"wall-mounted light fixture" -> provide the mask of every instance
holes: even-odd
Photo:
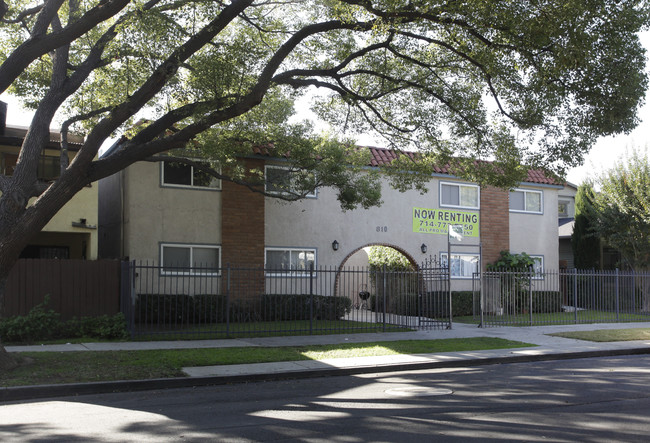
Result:
[[[336,251],[339,249],[339,244],[337,240],[334,240],[332,243],[332,248],[335,252]]]
[[[427,245],[423,243],[421,246],[421,251],[423,254],[427,252]]]

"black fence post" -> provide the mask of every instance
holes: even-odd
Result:
[[[529,325],[531,325],[532,327],[533,321],[533,290],[532,286],[533,272],[533,268],[531,265],[529,268]]]
[[[387,288],[387,283],[386,266],[384,263],[383,268],[382,284],[383,290],[383,306],[382,331],[385,332],[386,328],[386,316],[387,294],[386,296]]]
[[[314,296],[313,291],[313,278],[314,266],[313,262],[310,263],[309,274],[309,284],[310,306],[310,321],[309,334],[312,335],[313,333],[313,300]]]
[[[574,268],[574,291],[573,295],[574,315],[574,324],[578,323],[577,313],[578,309],[577,299],[578,285],[578,270]]]
[[[618,268],[616,268],[616,321],[617,323],[621,321],[620,316],[619,318],[620,304],[619,299],[620,295],[619,284],[619,277]]]
[[[228,337],[230,330],[229,332],[230,320],[230,306],[231,284],[231,268],[229,262],[226,267],[226,306],[226,310],[225,314],[226,318],[226,334]]]
[[[134,311],[132,295],[134,293],[131,291],[132,285],[135,262],[123,261],[121,262],[120,295],[120,307],[121,311],[125,317],[126,326],[131,339],[133,339],[135,335],[134,318]]]

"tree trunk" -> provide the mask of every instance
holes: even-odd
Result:
[[[4,347],[2,343],[2,337],[0,337],[0,373],[14,368],[18,366],[18,359],[13,355],[7,352]],[[0,318],[3,310],[4,292],[7,276],[2,276],[4,277],[0,277]]]

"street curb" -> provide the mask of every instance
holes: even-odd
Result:
[[[364,374],[382,372],[482,366],[487,365],[549,361],[601,357],[650,354],[650,347],[594,351],[584,351],[561,353],[468,359],[448,361],[404,363],[340,368],[312,369],[266,374],[251,374],[220,376],[191,377],[139,380],[130,380],[102,382],[25,386],[0,388],[0,402],[6,402],[47,398],[98,394],[184,388],[255,382],[313,378]]]

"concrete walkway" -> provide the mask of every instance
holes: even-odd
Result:
[[[187,378],[99,383],[88,383],[76,385],[57,385],[0,389],[0,401],[51,396],[147,389],[156,389],[240,382],[244,381],[295,378],[403,370],[428,369],[438,367],[449,367],[573,358],[650,353],[650,340],[599,343],[549,336],[548,333],[584,330],[650,328],[650,323],[627,323],[518,327],[479,328],[474,325],[455,323],[452,330],[419,331],[395,333],[375,333],[274,337],[215,340],[142,342],[94,343],[30,346],[6,346],[8,352],[33,352],[43,351],[66,352],[208,348],[241,347],[267,347],[405,340],[425,340],[451,338],[495,337],[529,343],[538,346],[495,350],[347,358],[306,361],[194,367],[183,368]]]

